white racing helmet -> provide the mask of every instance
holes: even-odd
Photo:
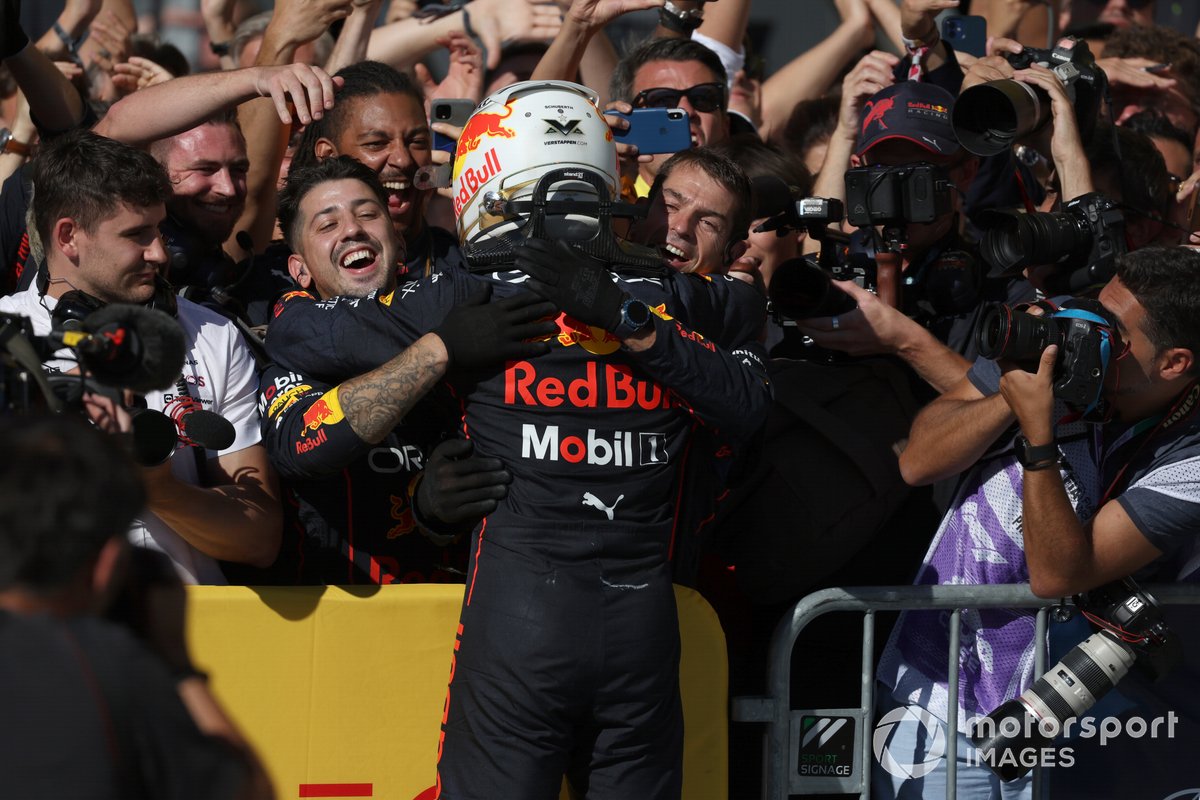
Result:
[[[529,218],[536,187],[547,173],[565,170],[544,189],[546,208],[542,234],[574,242],[594,235],[597,229],[597,203],[606,204],[619,197],[619,173],[614,138],[597,105],[598,96],[585,86],[564,81],[526,81],[511,85],[485,98],[463,128],[455,154],[452,175],[457,232],[469,262],[495,261],[523,238],[522,230]],[[563,203],[580,203],[578,211]]]

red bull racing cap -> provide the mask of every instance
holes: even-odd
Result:
[[[882,90],[867,100],[860,115],[859,129],[855,152],[861,156],[877,144],[892,139],[903,139],[917,144],[932,153],[947,155],[957,152],[959,148],[951,123],[954,97],[944,89],[928,83],[904,80]]]

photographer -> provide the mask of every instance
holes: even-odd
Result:
[[[966,372],[973,349],[973,333],[983,303],[990,301],[1016,302],[1032,295],[1026,283],[988,279],[974,244],[962,237],[961,202],[978,169],[979,159],[960,148],[949,121],[955,99],[936,86],[908,81],[889,86],[861,100],[862,92],[880,79],[864,65],[848,77],[838,129],[858,131],[852,166],[903,167],[923,162],[945,171],[949,181],[947,205],[930,223],[903,224],[899,255],[903,287],[902,308],[893,308],[865,289],[848,282],[836,283],[858,306],[847,314],[804,320],[799,329],[821,346],[855,355],[896,354],[936,391],[945,391]],[[868,227],[855,239],[873,260],[875,231]],[[826,197],[831,160],[827,160],[814,192]],[[848,127],[846,113],[861,101],[861,118],[853,128]],[[831,196],[845,197],[840,189]]]
[[[1163,160],[1145,136],[1092,118],[1081,120],[1079,114],[1090,114],[1102,84],[1086,86],[1079,77],[1070,81],[1036,62],[1018,70],[1011,62],[1013,55],[982,58],[967,72],[953,122],[968,147],[991,149],[1011,144],[1044,175],[1039,211],[1053,214],[1026,215],[1003,209],[985,211],[977,217],[984,231],[980,250],[995,274],[1023,275],[1044,295],[1095,293],[1112,275],[1112,261],[1118,253],[1156,243],[1177,241],[1180,234],[1166,227],[1170,196],[1167,172]],[[1055,65],[1067,56],[1101,80],[1103,76],[1088,66],[1090,54],[1060,46],[1055,52]],[[998,108],[1009,104],[1018,120],[1001,139],[993,139],[989,132],[1004,127]],[[1013,100],[1021,83],[1034,89],[1038,99],[1031,108]],[[1026,181],[1026,208],[1031,206],[1039,188]],[[1041,109],[1042,121],[1034,119],[1036,107]]]
[[[1045,349],[1035,372],[980,359],[961,383],[929,405],[916,420],[900,465],[907,481],[916,485],[962,473],[957,496],[932,543],[917,584],[993,584],[1029,581],[1035,594],[1055,597],[1082,592],[1132,574],[1141,579],[1164,581],[1188,580],[1193,569],[1194,528],[1200,517],[1200,489],[1189,471],[1200,448],[1200,421],[1195,416],[1194,349],[1200,345],[1196,305],[1200,296],[1200,256],[1184,248],[1147,248],[1119,258],[1116,277],[1100,292],[1101,316],[1112,320],[1096,330],[1111,341],[1099,393],[1108,410],[1105,424],[1085,424],[1050,389],[1065,376],[1058,346]],[[880,711],[913,702],[944,720],[949,701],[959,705],[959,786],[999,787],[998,778],[982,765],[967,763],[968,734],[976,720],[1030,686],[1036,642],[1032,614],[994,609],[963,615],[959,698],[948,698],[945,653],[949,635],[940,616],[926,611],[905,613],[887,646],[876,676],[882,682]],[[1140,714],[1172,711],[1195,718],[1191,701],[1180,702],[1179,687],[1193,679],[1193,660],[1152,695],[1131,679],[1119,690],[1145,703]],[[944,779],[944,764],[922,780],[901,782],[879,771],[874,782],[882,797],[905,797],[913,791],[935,792]],[[1162,796],[1180,787],[1178,768],[1165,768],[1157,778],[1158,794],[1143,786],[1124,794],[1102,782],[1078,796]],[[1094,780],[1091,769],[1055,770],[1067,785]],[[1005,796],[1029,796],[1029,777],[1005,785]],[[926,747],[917,740],[890,745],[910,748],[917,764]],[[1152,745],[1165,755],[1179,751],[1160,740]],[[1190,629],[1180,635],[1189,647]],[[1155,770],[1139,771],[1139,781]]]
[[[0,677],[0,707],[4,707],[4,724],[0,729],[0,767],[6,795],[33,800],[124,798],[269,798],[274,795],[261,764],[208,689],[205,677],[192,666],[184,640],[184,592],[170,571],[144,574],[124,534],[146,499],[135,467],[112,438],[71,415],[39,417],[10,415],[0,421],[6,456],[0,460]],[[113,611],[117,596],[126,601],[120,623]]]

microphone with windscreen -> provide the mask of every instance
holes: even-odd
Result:
[[[139,393],[169,388],[180,373],[184,361],[186,346],[184,333],[177,321],[161,311],[125,304],[110,304],[87,315],[77,330],[58,331],[52,337],[76,351],[81,365],[101,383],[131,389]]]
[[[234,426],[228,420],[216,413],[195,407],[183,406],[181,411],[174,413],[172,417],[179,431],[179,437],[184,443],[212,450],[224,450],[232,446],[236,439],[236,432]]]
[[[157,410],[141,409],[132,412],[132,446],[135,459],[144,466],[155,466],[163,463],[174,453],[179,443],[214,450],[224,450],[231,446],[236,438],[235,429],[229,421],[217,414],[203,409],[185,407],[183,411],[168,415]]]

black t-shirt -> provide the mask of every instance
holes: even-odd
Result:
[[[21,283],[22,275],[30,259],[30,246],[26,222],[26,212],[30,204],[32,186],[28,178],[28,166],[23,166],[4,182],[0,190],[0,296],[14,293]]]
[[[16,615],[0,611],[0,795],[28,800],[137,800],[141,798],[230,798],[246,778],[246,766],[225,743],[201,733],[180,700],[174,681],[164,665],[123,628],[96,618],[59,619],[43,615]]]

